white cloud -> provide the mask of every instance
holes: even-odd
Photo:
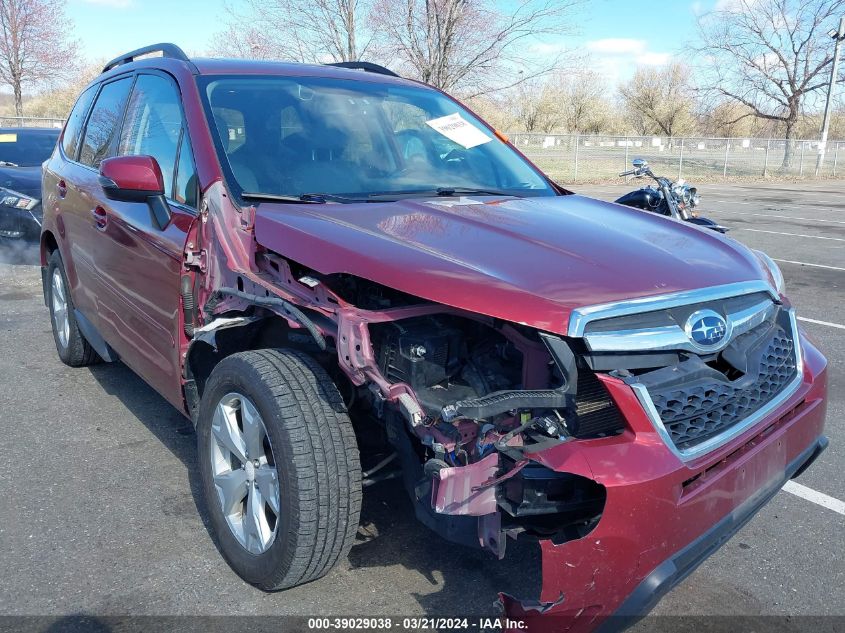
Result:
[[[590,64],[594,69],[602,75],[609,86],[615,85],[628,80],[641,65],[650,67],[666,65],[674,59],[672,53],[649,50],[649,41],[643,39],[623,38],[608,38],[585,42],[584,48],[589,52]]]
[[[133,0],[80,0],[87,4],[91,4],[95,5],[121,9],[128,8],[133,5]]]

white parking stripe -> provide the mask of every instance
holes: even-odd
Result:
[[[710,214],[723,214],[727,216],[752,216],[778,218],[786,219],[810,221],[813,222],[841,224],[845,225],[845,221],[830,220],[822,218],[812,218],[793,216],[759,213],[749,213],[720,209],[711,209]]]
[[[759,213],[753,213],[748,215],[765,217],[769,217],[789,219],[801,220],[817,222],[832,223],[841,224],[845,224],[845,221],[830,220],[826,219],[814,218],[810,218],[791,216],[780,215]]]
[[[794,237],[798,237],[845,242],[845,238],[839,238],[820,236],[815,236],[803,234],[798,234],[774,231],[756,229],[738,228],[736,230],[781,235]]]
[[[790,481],[783,485],[783,490],[845,516],[845,502],[816,491],[794,481]]]
[[[771,258],[777,262],[794,264],[804,266],[814,267],[835,270],[841,271],[845,271],[845,268],[827,265],[817,264],[776,258]]]
[[[838,324],[809,318],[799,316],[796,318],[800,321],[832,327],[840,329],[845,329],[845,325]]]

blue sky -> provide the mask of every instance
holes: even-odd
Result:
[[[629,78],[637,65],[661,65],[677,55],[685,42],[695,37],[695,14],[712,7],[717,0],[650,0],[646,3],[627,0],[589,0],[573,18],[573,34],[560,38],[547,38],[535,45],[540,52],[566,47],[587,53],[610,84]],[[75,25],[75,33],[82,43],[83,55],[90,61],[98,61],[147,44],[166,41],[178,44],[189,54],[198,55],[205,53],[212,34],[222,29],[226,3],[236,8],[242,3],[234,0],[102,0],[68,0],[68,12]],[[510,0],[500,0],[502,9],[506,10]]]

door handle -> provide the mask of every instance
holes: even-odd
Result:
[[[59,197],[63,199],[67,193],[67,186],[64,180],[60,180],[56,185],[57,190]]]
[[[91,211],[91,213],[95,222],[95,227],[100,231],[105,231],[108,223],[108,215],[105,209],[99,206],[98,206]]]

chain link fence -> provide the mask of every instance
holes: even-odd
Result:
[[[55,128],[59,129],[63,127],[65,119],[61,118],[37,117],[20,117],[12,116],[4,117],[0,116],[0,127],[38,127]]]
[[[782,139],[729,138],[631,136],[567,135],[528,133],[510,133],[509,137],[512,143],[555,180],[564,183],[611,181],[619,178],[618,173],[630,169],[632,158],[646,158],[656,175],[700,181],[739,179],[759,179],[765,177],[815,177],[819,140],[794,140],[790,143]],[[845,178],[845,141],[830,141],[818,176],[822,178]],[[44,117],[9,117],[0,117],[0,127],[63,127],[65,119]]]
[[[609,181],[617,179],[620,172],[630,169],[632,158],[646,158],[656,175],[697,181],[739,179],[759,179],[763,177],[814,177],[819,147],[818,140],[794,140],[790,143],[782,139],[702,138],[680,138],[624,136],[561,135],[514,133],[509,135],[511,142],[554,179],[562,183]],[[824,163],[818,173],[821,178],[845,178],[845,141],[828,142]]]

